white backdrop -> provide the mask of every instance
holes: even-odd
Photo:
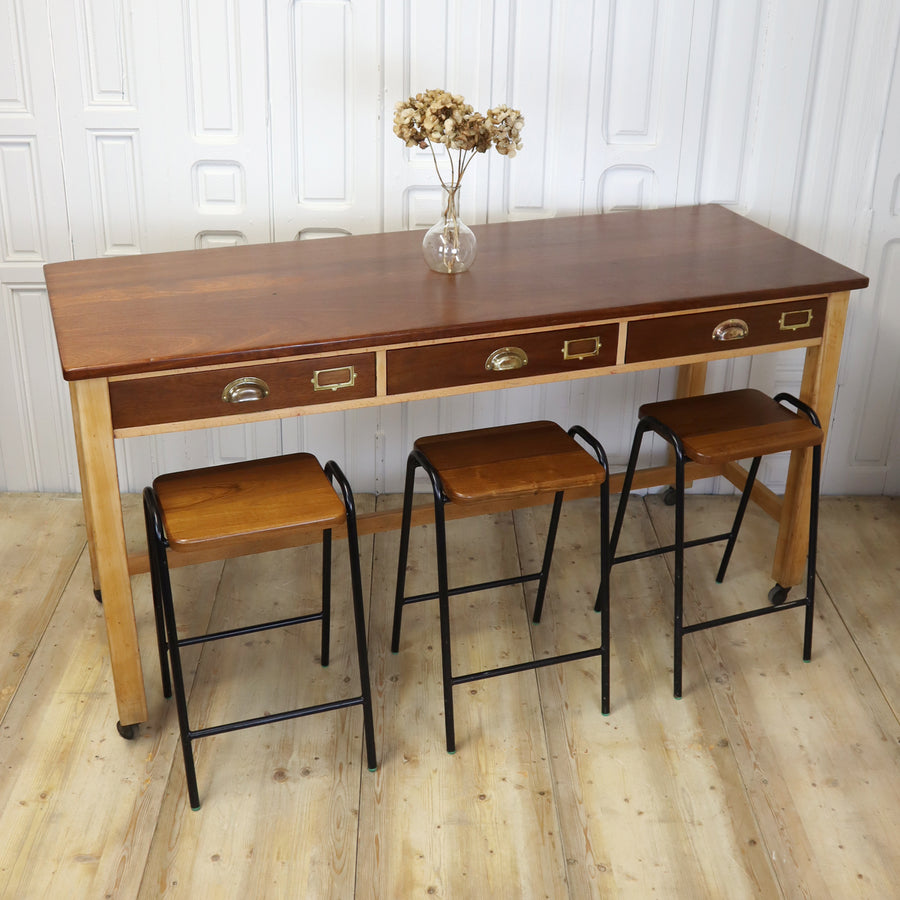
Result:
[[[0,0],[0,491],[79,490],[67,390],[59,374],[42,272],[45,261],[427,227],[437,218],[436,181],[429,154],[405,149],[390,129],[393,103],[419,90],[446,86],[482,110],[505,101],[525,113],[524,150],[511,162],[494,153],[475,160],[463,183],[463,217],[473,223],[707,202],[723,203],[872,277],[871,287],[853,296],[824,478],[827,492],[900,494],[900,72],[897,66],[900,8],[894,0],[97,0]],[[343,461],[357,490],[398,491],[406,452],[417,434],[536,417],[583,423],[600,435],[615,462],[623,462],[639,402],[671,394],[675,373],[664,371],[486,393],[368,410],[118,442],[122,488],[137,491],[159,471],[302,448]],[[714,365],[710,386],[797,390],[802,358],[790,352]],[[763,475],[776,490],[784,480],[785,460],[775,459]]]

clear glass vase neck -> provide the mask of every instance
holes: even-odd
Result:
[[[443,185],[444,199],[442,213],[438,222],[427,231],[423,240],[423,254],[428,265],[433,271],[445,274],[456,274],[466,271],[471,265],[475,258],[477,247],[475,235],[460,219],[458,209],[458,193],[460,185],[458,181]]]

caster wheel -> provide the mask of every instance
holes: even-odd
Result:
[[[674,506],[676,503],[676,497],[677,497],[675,488],[670,486],[665,491],[663,495],[663,501],[665,505],[670,506]]]
[[[778,606],[784,603],[787,599],[790,588],[783,587],[779,584],[775,584],[769,592],[768,597],[770,603],[774,606]]]
[[[138,730],[138,726],[134,724],[124,725],[117,721],[116,726],[117,730],[121,737],[127,740],[132,740],[137,734]]]

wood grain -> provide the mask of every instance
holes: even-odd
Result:
[[[811,663],[802,663],[802,612],[766,617],[692,635],[700,666],[693,669],[692,684],[709,686],[765,846],[784,896],[861,897],[891,896],[900,867],[890,835],[900,826],[900,757],[897,752],[896,662],[875,651],[881,619],[855,620],[848,631],[844,610],[853,617],[859,584],[866,585],[878,608],[880,574],[893,569],[900,521],[893,509],[893,539],[871,519],[872,506],[825,498],[822,506],[829,551],[820,554],[820,579]],[[687,562],[685,616],[709,618],[764,600],[770,583],[764,575],[773,553],[775,525],[752,508],[723,585],[712,582],[721,549],[711,545],[696,549]],[[710,498],[695,498],[694,528],[712,532],[725,529],[733,506]],[[671,511],[650,503],[651,518],[662,543],[671,540]],[[858,561],[874,550],[867,542],[881,531],[888,538],[872,571]],[[867,660],[878,667],[880,679],[872,678]],[[847,565],[853,572],[856,585],[847,582]],[[885,503],[875,498],[873,508],[885,510]]]
[[[0,593],[3,626],[0,630],[0,719],[12,701],[22,678],[82,554],[86,538],[81,502],[78,497],[50,494],[0,494],[0,571],[9,590]]]
[[[330,483],[317,459],[310,453],[294,453],[285,455],[165,474],[154,479],[153,487],[158,499],[166,537],[173,551],[190,550],[193,546],[209,547],[227,557],[230,546],[272,536],[274,542],[288,547],[293,534],[313,530],[321,541],[322,531],[344,523],[346,518],[343,502]]]
[[[780,303],[768,305],[735,307],[715,311],[640,320],[629,324],[625,361],[629,363],[671,357],[675,348],[684,355],[712,353],[724,348],[737,347],[755,347],[820,337],[823,331],[827,299],[820,297],[792,303]],[[739,318],[747,327],[746,335],[738,339],[726,341],[716,340],[713,336],[716,325]],[[808,326],[794,330],[781,328],[782,316],[787,316],[789,321],[795,321],[798,313],[804,313],[800,321],[806,322],[806,312],[810,315]]]
[[[444,494],[454,502],[469,503],[485,503],[501,499],[578,489],[598,488],[606,479],[606,471],[592,454],[554,422],[540,421],[422,437],[415,441],[415,448],[423,453],[438,475]]]
[[[811,452],[807,449],[791,454],[782,509],[781,527],[772,567],[772,575],[777,584],[790,585],[800,583],[805,567],[808,528],[804,523],[808,522],[809,506],[809,484],[811,476]],[[834,395],[841,355],[842,340],[849,304],[849,293],[841,293],[830,297],[821,345],[808,348],[806,352],[800,394],[800,398],[816,411],[826,438],[830,427]]]
[[[73,417],[80,450],[80,472],[86,521],[94,550],[90,556],[95,588],[98,584],[104,596],[104,614],[120,723],[126,725],[146,721],[147,708],[129,575],[121,504],[105,502],[106,498],[119,496],[118,477],[107,386],[104,379],[70,383]]]
[[[363,780],[361,834],[359,868],[366,876],[360,881],[357,897],[373,898],[429,895],[452,897],[479,895],[564,898],[569,897],[538,689],[533,672],[476,682],[457,689],[455,703],[457,753],[449,756],[444,743],[437,604],[421,603],[406,610],[399,654],[388,653],[398,535],[381,535],[376,544],[370,633],[375,691],[377,740],[385,748],[384,763],[374,779]],[[464,672],[531,658],[528,623],[520,588],[506,588],[452,600],[455,665]],[[451,585],[520,573],[512,516],[502,514],[448,524],[448,561]],[[431,590],[435,584],[433,529],[429,526],[411,532],[408,589],[412,592]]]
[[[644,404],[639,408],[639,417],[649,417],[662,423],[680,438],[687,456],[698,463],[719,464],[819,445],[824,441],[824,432],[806,416],[755,389],[741,389]]]
[[[820,294],[865,287],[869,279],[720,206],[701,206],[493,224],[476,228],[479,244],[478,266],[452,279],[432,272],[422,265],[419,234],[408,232],[355,236],[339,241],[290,242],[56,263],[44,267],[63,371],[68,380],[324,352],[593,321]]]
[[[203,810],[188,810],[173,705],[160,697],[148,577],[134,578],[139,636],[146,656],[151,716],[132,743],[117,736],[101,609],[89,602],[91,567],[83,551],[47,623],[17,618],[15,642],[34,649],[0,724],[0,897],[468,897],[474,894],[567,900],[619,897],[892,897],[899,878],[900,686],[895,608],[900,506],[890,498],[827,498],[823,500],[817,620],[811,664],[800,661],[800,624],[787,613],[689,636],[685,649],[685,697],[671,699],[671,569],[662,557],[616,567],[613,580],[612,713],[600,716],[597,664],[588,661],[481,682],[456,698],[459,751],[450,757],[443,748],[436,611],[428,602],[407,609],[400,654],[388,652],[397,534],[390,532],[362,541],[380,766],[376,775],[364,771],[358,709],[198,742]],[[461,664],[576,649],[590,636],[594,620],[596,499],[565,503],[542,624],[528,626],[534,587],[455,599]],[[329,678],[355,677],[342,571],[343,542],[336,541],[335,658],[327,671],[317,665],[315,635],[284,632],[284,642],[266,644],[264,637],[194,649],[187,659],[197,712],[215,716],[330,688]],[[306,602],[317,572],[317,547],[174,570],[186,630],[236,624],[248,603],[269,603],[274,611]],[[777,523],[751,507],[724,585],[713,583],[720,547],[697,547],[687,558],[686,607],[690,615],[717,615],[765,596]],[[460,581],[491,577],[498,567],[531,568],[541,549],[548,508],[451,522],[451,570]],[[0,497],[0,507],[44,534],[36,543],[49,561],[35,565],[30,591],[53,593],[71,537],[51,523],[48,505],[64,504],[58,522],[66,521],[75,498]],[[672,510],[652,495],[631,504],[621,546],[629,551],[670,537]],[[688,497],[688,537],[723,531],[734,513],[735,497]],[[414,580],[424,590],[432,583],[432,529],[428,524],[413,529]],[[125,535],[130,547],[142,532],[139,497],[125,497]],[[0,579],[11,584],[22,560],[0,553]],[[400,500],[389,496],[378,501],[389,512]]]
[[[609,367],[615,364],[618,341],[618,323],[577,329],[569,328],[553,331],[508,336],[387,351],[387,394],[399,394],[462,385],[490,382],[499,384],[507,380],[560,373],[588,375],[595,369]],[[491,353],[510,344],[521,350],[528,363],[518,370],[486,371],[486,361]],[[566,341],[576,345],[581,340],[581,350],[573,349],[572,355],[587,352],[586,343],[595,337],[599,346],[591,345],[597,350],[579,359],[563,357]]]
[[[216,369],[110,382],[110,400],[114,428],[118,430],[137,427],[258,413],[300,406],[311,406],[374,397],[376,392],[374,354],[349,355],[264,364],[258,363],[241,368]],[[266,384],[269,393],[263,398],[234,403],[223,401],[223,389],[233,381],[242,377],[258,378]],[[332,389],[316,390],[311,382],[316,373],[336,368],[343,383],[355,376],[354,383]]]

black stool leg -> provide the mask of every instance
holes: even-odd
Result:
[[[154,491],[148,487],[143,491],[143,502],[151,582],[151,588],[163,693],[165,698],[170,698],[172,694],[163,608],[160,584],[159,561],[159,546],[165,547],[165,542],[158,505]]]
[[[734,520],[719,569],[716,578],[717,583],[722,583],[734,548],[761,461],[761,457],[756,457],[752,461]]]
[[[612,560],[612,554],[610,548],[610,511],[609,464],[607,455],[601,444],[583,426],[575,425],[568,430],[569,435],[580,438],[591,447],[606,476],[601,488],[600,555],[600,581],[594,611],[601,613],[601,645],[603,649],[601,661],[601,711],[604,716],[610,713],[610,657],[609,588]],[[632,457],[636,462],[637,456],[634,452]]]
[[[439,611],[440,623],[442,675],[445,719],[446,745],[448,753],[455,753],[455,731],[452,689],[453,685],[450,628],[448,570],[446,547],[446,532],[443,500],[435,491],[435,529],[436,555],[438,574]]]
[[[365,613],[363,595],[358,536],[354,496],[348,481],[335,461],[329,461],[325,467],[326,474],[338,482],[345,506],[352,595],[363,714],[364,734],[367,756],[367,766],[370,771],[375,771],[377,767],[375,744],[373,712],[367,648]]]
[[[609,508],[609,477],[608,466],[604,457],[603,464],[607,471],[607,477],[601,488],[601,580],[594,610],[601,614],[601,644],[604,649],[601,659],[601,713],[608,716],[610,712],[610,607],[609,609],[611,562],[609,544],[610,513]]]
[[[400,536],[400,542],[394,612],[392,631],[391,652],[395,653],[399,652],[400,633],[402,621],[402,611],[404,602],[405,582],[408,554],[415,471],[418,466],[418,462],[415,453],[411,453],[408,458],[405,483]]]
[[[679,442],[675,442],[676,468],[675,501],[674,583],[674,697],[682,698],[683,637],[684,633],[683,608],[684,552],[684,494],[685,488],[684,455]]]
[[[348,538],[348,550],[350,557],[352,592],[358,661],[359,665],[363,712],[364,732],[367,756],[367,768],[371,771],[375,771],[377,767],[375,744],[373,710],[369,672],[362,584],[355,512],[347,516]]]
[[[812,465],[810,493],[809,541],[808,548],[805,624],[804,629],[803,660],[808,662],[811,658],[812,634],[813,630],[816,569],[818,513],[820,484],[821,452],[821,446],[817,445],[812,448]]]
[[[322,574],[322,622],[321,645],[321,666],[328,667],[330,656],[331,593],[331,585],[332,533],[331,529],[323,530]]]
[[[808,662],[811,657],[812,631],[813,631],[817,544],[818,511],[820,488],[821,462],[821,445],[813,445],[812,450],[808,555],[807,559],[806,608],[804,634],[803,659]],[[775,402],[788,403],[807,416],[814,425],[821,428],[821,423],[816,413],[810,406],[789,393],[781,392],[774,397]],[[770,599],[780,586],[776,586],[770,594]]]
[[[667,426],[650,416],[645,416],[637,425],[610,542],[610,565],[622,561],[656,555],[669,550],[674,550],[673,677],[674,696],[679,699],[682,695],[682,676],[684,621],[683,610],[684,554],[685,545],[684,526],[685,455],[683,446],[675,434]],[[675,454],[675,539],[672,548],[646,551],[617,560],[615,554],[643,436],[650,429],[672,444]]]
[[[539,623],[541,618],[545,594],[549,575],[564,493],[560,491],[555,494],[548,531],[535,605],[532,622]]]
[[[611,562],[615,560],[615,553],[623,524],[627,505],[644,435],[650,426],[644,420],[640,420],[636,429],[620,495],[617,511],[610,539]]]
[[[160,548],[159,557],[159,566],[161,595],[168,640],[174,690],[190,805],[193,810],[200,809],[200,802],[192,746],[192,741],[189,723],[180,647],[178,642],[175,616],[165,548]]]
[[[405,581],[415,470],[420,466],[425,469],[431,482],[434,500],[436,560],[438,573],[438,591],[441,644],[441,657],[447,752],[455,753],[455,734],[452,689],[453,685],[449,609],[449,589],[443,491],[439,477],[423,453],[414,449],[408,457],[402,518],[396,594],[391,648],[392,652],[398,652],[402,610],[405,599]]]

